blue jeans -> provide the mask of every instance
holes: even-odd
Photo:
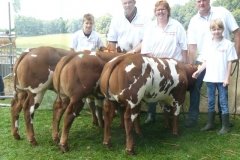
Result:
[[[190,90],[190,104],[189,108],[188,117],[189,120],[198,121],[199,112],[200,98],[200,92],[205,74],[206,70],[203,70],[199,75],[197,79],[196,80],[195,84]],[[198,62],[195,64],[199,64]]]
[[[2,76],[0,74],[0,95],[3,95],[4,89],[4,85]]]
[[[228,101],[228,89],[227,85],[225,88],[223,85],[223,83],[216,83],[208,82],[206,83],[207,85],[208,103],[208,112],[215,112],[215,96],[216,90],[217,88],[218,92],[219,101],[222,113],[220,114],[229,114]]]
[[[148,113],[151,113],[152,118],[155,118],[156,112],[156,110],[157,102],[151,102],[149,103],[148,104]]]

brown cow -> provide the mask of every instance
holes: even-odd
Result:
[[[111,144],[110,128],[113,117],[109,113],[111,110],[111,101],[116,101],[125,107],[124,119],[126,135],[126,151],[130,154],[134,154],[134,147],[133,149],[134,142],[132,133],[133,127],[133,123],[138,116],[139,118],[140,102],[143,100],[147,102],[161,102],[161,103],[173,106],[174,117],[173,118],[173,134],[178,134],[178,116],[180,112],[180,108],[183,104],[185,99],[185,94],[189,86],[193,85],[194,80],[191,76],[192,74],[197,68],[190,65],[183,64],[172,59],[162,59],[149,57],[138,54],[126,54],[125,56],[120,56],[109,62],[105,65],[100,78],[100,84],[101,92],[106,96],[103,109],[104,117],[104,138],[103,142],[106,146]]]
[[[59,144],[62,152],[65,152],[69,150],[67,140],[68,142],[68,137],[71,126],[76,116],[78,116],[83,106],[83,99],[90,96],[95,97],[99,97],[100,92],[99,90],[98,83],[104,64],[113,58],[120,55],[120,53],[112,52],[100,52],[94,52],[90,54],[78,54],[78,53],[71,55],[65,57],[60,60],[53,75],[53,81],[54,87],[58,94],[57,98],[54,104],[53,125],[53,130],[52,137],[55,142],[59,142],[59,123],[64,112],[64,117],[61,138]]]
[[[42,101],[45,92],[49,89],[53,89],[52,82],[53,71],[55,70],[55,66],[62,57],[72,52],[58,48],[48,47],[40,47],[38,48],[30,49],[29,51],[25,51],[18,59],[14,66],[13,72],[14,76],[14,87],[16,92],[12,101],[11,107],[12,127],[12,134],[16,140],[20,139],[18,124],[19,119],[19,115],[22,109],[24,110],[24,114],[26,127],[27,137],[32,145],[38,145],[34,135],[33,120],[34,116],[34,112],[39,106]]]

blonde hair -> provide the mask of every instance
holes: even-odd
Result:
[[[169,18],[171,13],[171,9],[169,3],[165,0],[160,0],[155,3],[154,13],[155,13],[157,8],[162,5],[164,7],[165,7],[168,12],[168,18]]]
[[[224,30],[224,25],[221,19],[214,19],[216,20],[212,20],[210,23],[210,27],[211,31],[213,29],[221,28],[220,29]]]
[[[88,13],[86,14],[84,14],[83,19],[83,23],[86,21],[92,21],[94,24],[94,16],[92,14]]]

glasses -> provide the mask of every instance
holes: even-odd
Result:
[[[160,8],[155,10],[157,11],[161,12],[159,11],[163,12],[167,10],[166,8]]]

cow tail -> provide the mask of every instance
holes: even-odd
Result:
[[[15,93],[17,90],[16,86],[17,84],[17,69],[19,65],[22,60],[29,52],[23,52],[17,60],[15,64],[14,63],[13,72],[14,76],[13,74],[14,87]]]
[[[59,95],[60,93],[60,76],[63,69],[68,62],[69,62],[75,57],[80,54],[79,52],[77,53],[69,54],[69,55],[62,58],[60,62],[61,62],[61,67],[58,71],[57,83],[56,87],[57,86],[56,90]]]
[[[104,78],[105,81],[103,81],[99,82],[101,83],[101,92],[105,94],[108,99],[110,96],[108,90],[109,92],[109,80],[112,73],[115,67],[124,60],[125,55],[121,55],[121,56],[116,57],[116,59],[113,59],[115,60],[109,62],[105,65],[103,71],[105,72],[102,72],[101,77],[100,79],[102,80]]]

